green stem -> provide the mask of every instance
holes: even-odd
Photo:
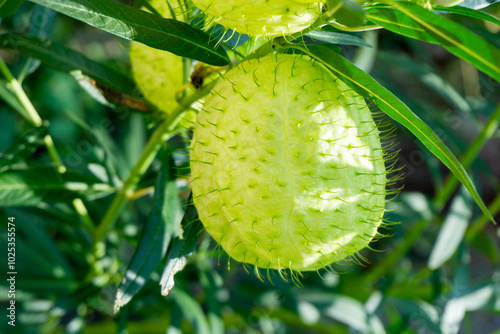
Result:
[[[465,240],[469,241],[469,242],[473,240],[476,236],[484,227],[489,221],[489,219],[484,215],[482,215],[476,219],[469,227],[467,231],[465,236]],[[488,208],[491,213],[493,216],[497,215],[500,211],[500,193],[493,201]]]
[[[365,282],[368,283],[375,281],[384,275],[397,261],[401,257],[410,250],[413,244],[421,235],[432,220],[423,219],[418,221],[406,235],[402,242],[386,257],[380,262],[371,268],[365,275]],[[462,165],[467,169],[474,160],[479,154],[484,145],[494,134],[499,124],[500,116],[500,104],[499,104],[488,121],[484,128],[465,153],[461,160]],[[458,180],[452,175],[450,175],[443,186],[434,197],[435,207],[436,212],[440,212],[448,201],[458,184]],[[489,219],[484,215],[479,218],[477,222],[473,223],[466,236],[466,240],[471,240],[476,233],[484,227]],[[500,209],[500,199],[497,198],[491,205],[492,211],[490,211],[494,216]]]
[[[350,27],[339,24],[335,22],[329,22],[329,26],[330,25],[340,30],[350,32],[359,32],[377,30],[383,28],[377,25],[370,25],[354,27]]]
[[[138,183],[155,158],[163,143],[168,135],[167,130],[170,125],[165,121],[159,125],[148,142],[138,161],[131,171],[122,188],[115,196],[105,215],[95,231],[94,238],[94,250],[99,242],[101,242],[111,227],[122,210],[127,201],[127,197],[131,196],[135,191]]]
[[[29,121],[33,126],[38,127],[42,126],[42,120],[38,113],[34,107],[30,100],[25,93],[21,85],[14,77],[3,60],[4,59],[0,58],[0,71],[6,79],[10,86],[12,90],[26,111]],[[64,173],[66,169],[55,147],[52,139],[50,135],[46,135],[44,138],[44,144],[46,147],[50,157],[56,166],[59,173]]]
[[[50,135],[46,135],[44,138],[44,144],[52,161],[53,161],[56,166],[58,172],[62,174],[66,172],[66,168],[63,163],[58,152]]]
[[[0,70],[10,85],[12,90],[28,114],[30,122],[36,127],[42,126],[42,120],[36,110],[27,96],[24,91],[22,87],[19,83],[14,77],[1,57],[0,58]]]
[[[499,125],[500,119],[500,104],[498,104],[483,130],[475,140],[469,147],[460,161],[466,170],[478,155],[486,142],[494,135]],[[440,210],[446,203],[460,182],[458,180],[452,173],[446,180],[438,195],[435,198],[435,202]]]
[[[124,183],[122,188],[116,195],[95,232],[94,237],[94,250],[98,249],[98,245],[104,238],[120,214],[128,199],[133,197],[138,183],[155,158],[163,143],[171,137],[177,127],[183,113],[195,102],[204,96],[208,94],[215,84],[216,80],[206,85],[200,90],[190,95],[188,95],[180,101],[178,105],[157,128],[148,142],[144,150]]]
[[[0,71],[6,79],[11,87],[14,93],[26,111],[27,112],[28,120],[33,126],[38,127],[42,126],[43,122],[41,118],[23,89],[21,85],[14,77],[1,57],[0,58]],[[55,165],[58,173],[62,174],[66,172],[66,169],[50,135],[46,135],[43,140],[45,146],[51,159]],[[73,206],[82,219],[87,230],[92,233],[94,228],[94,224],[88,213],[82,200],[77,198],[73,202]]]

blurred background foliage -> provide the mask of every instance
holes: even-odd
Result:
[[[185,166],[189,131],[171,139],[141,180],[136,198],[128,202],[95,258],[89,222],[77,214],[70,201],[40,201],[32,205],[6,205],[0,209],[2,255],[5,251],[7,217],[16,217],[17,327],[8,327],[5,314],[8,301],[5,284],[0,285],[1,319],[0,332],[9,333],[346,333],[500,333],[500,307],[499,228],[487,221],[468,194],[449,178],[449,172],[404,127],[396,126],[396,140],[400,151],[398,165],[404,168],[404,188],[385,216],[389,221],[398,222],[383,232],[392,235],[371,245],[375,250],[361,251],[367,262],[363,265],[350,262],[333,266],[335,273],[303,273],[299,286],[291,281],[285,282],[274,271],[262,281],[234,260],[228,269],[228,256],[217,251],[214,243],[204,232],[184,242],[197,242],[195,251],[184,269],[175,275],[175,285],[166,298],[161,295],[159,283],[168,258],[162,254],[136,294],[128,292],[131,299],[117,314],[114,307],[117,291],[140,241],[148,232],[141,232],[159,213],[176,212],[175,219],[180,221],[189,196],[186,182],[175,180],[175,175],[183,170],[171,166]],[[463,157],[490,120],[500,97],[500,84],[439,46],[409,39],[385,30],[351,34],[364,40],[373,47],[341,46],[341,54],[369,73],[402,100],[440,136],[458,157]],[[155,115],[120,106],[104,105],[91,96],[73,76],[55,70],[18,52],[2,49],[0,54],[44,120],[49,122],[48,130],[67,168],[115,188],[125,180],[141,154],[152,131]],[[129,43],[85,24],[27,1],[13,16],[1,20],[0,32],[21,32],[58,42],[98,62],[107,64],[130,77]],[[499,212],[500,146],[499,133],[494,123],[490,137],[481,150],[469,157],[471,176],[494,215]],[[20,138],[41,138],[6,99],[6,83],[2,81],[0,107],[0,152],[8,152]],[[23,152],[16,164],[39,168],[36,177],[54,177],[49,156],[44,146],[35,145],[29,153]],[[499,26],[492,23],[456,15],[446,16],[500,47]],[[85,196],[83,202],[88,210],[90,223],[101,221],[114,196],[108,192]],[[166,202],[158,188],[176,189],[176,197]],[[500,6],[497,2],[482,10],[500,18]],[[3,197],[8,196],[5,180],[0,192]],[[175,242],[168,247],[170,256],[176,246]],[[128,5],[138,7],[139,3],[128,1]]]

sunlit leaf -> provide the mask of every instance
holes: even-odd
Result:
[[[395,1],[390,3],[401,12],[420,25],[422,29],[436,40],[445,48],[450,52],[463,59],[469,62],[483,72],[500,82],[500,50],[490,43],[476,35],[459,24],[449,20],[441,16],[412,3]]]
[[[316,40],[321,41],[326,43],[346,45],[352,45],[370,47],[372,46],[359,37],[343,33],[328,31],[313,31],[304,35]]]
[[[402,102],[394,95],[379,84],[370,76],[339,55],[323,47],[314,45],[307,48],[298,47],[311,56],[324,64],[338,77],[367,100],[372,101],[384,112],[390,117],[405,127],[415,135],[435,156],[441,160],[464,185],[471,194],[485,215],[494,223],[494,220],[478,193],[468,174],[458,160],[437,135],[416,115]]]
[[[165,254],[171,238],[175,230],[175,225],[180,207],[179,200],[177,194],[178,191],[175,179],[171,177],[170,165],[167,158],[164,158],[162,167],[158,175],[155,192],[154,204],[148,220],[143,229],[138,246],[130,262],[124,277],[117,292],[115,303],[115,310],[116,312],[133,298],[149,280],[151,274],[156,268]]]
[[[171,19],[162,18],[150,13],[125,5],[108,0],[68,0],[64,1],[54,0],[29,0],[35,3],[42,5],[120,37],[142,43],[154,48],[171,52],[177,55],[194,59],[210,64],[220,66],[225,65],[230,61],[222,48],[217,46],[217,41],[202,31],[182,22]]]
[[[467,227],[472,216],[472,212],[468,195],[465,191],[461,191],[454,199],[451,205],[450,210],[445,219],[429,257],[428,266],[432,271],[440,267],[453,255],[463,239]]]
[[[32,155],[38,148],[44,144],[43,140],[48,130],[46,124],[32,129],[27,132],[12,145],[0,154],[0,171],[4,167],[15,163],[23,160]]]
[[[16,50],[27,56],[38,59],[47,65],[57,70],[69,73],[73,71],[79,71],[109,87],[113,88],[126,94],[131,94],[134,90],[135,84],[131,79],[119,72],[105,65],[92,60],[86,57],[80,53],[48,40],[44,41],[37,38],[17,33],[8,33],[0,35],[0,48],[8,48]]]
[[[199,233],[204,228],[198,218],[198,214],[192,202],[187,208],[181,223],[184,230],[183,234],[183,238],[175,238],[172,244],[172,247],[168,254],[167,262],[160,281],[162,295],[167,295],[174,286],[174,278],[175,274],[182,270],[187,263],[187,261],[193,252],[199,238]],[[191,202],[191,198],[190,196],[189,202]]]
[[[500,20],[497,18],[489,14],[479,10],[475,10],[465,7],[460,6],[446,7],[437,6],[432,8],[438,11],[461,15],[470,17],[491,22],[495,24],[500,25]]]
[[[406,15],[385,6],[373,6],[366,10],[367,18],[372,22],[398,34],[412,38],[413,38],[431,43],[440,44],[434,37],[429,34],[417,23]]]
[[[47,167],[42,168],[33,167],[24,169],[10,169],[0,173],[0,206],[28,206],[35,205],[41,202],[62,202],[69,201],[75,198],[93,196],[104,196],[114,191],[114,189],[108,185],[104,184],[93,178],[73,171],[69,171],[63,174],[59,174],[55,168]]]

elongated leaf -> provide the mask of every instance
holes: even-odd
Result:
[[[210,265],[210,263],[206,261],[199,261],[198,265],[200,281],[205,291],[207,297],[208,315],[208,321],[210,325],[212,334],[224,334],[224,323],[222,319],[221,307],[220,303],[217,298],[217,291],[222,283],[222,280]]]
[[[491,22],[500,25],[500,20],[493,16],[480,10],[476,10],[465,7],[458,6],[448,7],[437,6],[432,8],[438,11],[461,15],[470,17]]]
[[[368,47],[372,46],[359,37],[344,33],[333,32],[329,31],[313,31],[304,35],[316,40],[321,41],[326,43],[348,45],[363,46]]]
[[[34,128],[30,130],[26,133],[18,140],[11,146],[1,153],[0,158],[0,170],[7,165],[11,165],[28,157],[36,151],[38,147],[42,146],[44,144],[43,139],[47,133],[47,125],[45,124],[40,127]]]
[[[63,174],[58,174],[54,168],[50,167],[41,168],[34,167],[23,169],[10,169],[0,173],[0,206],[26,206],[35,205],[41,202],[62,202],[71,200],[78,197],[97,196],[103,196],[112,192],[113,188],[106,184],[100,183],[94,178],[73,171],[69,171]]]
[[[152,272],[153,272],[161,261],[167,250],[171,238],[175,230],[175,225],[180,207],[179,200],[177,194],[178,191],[175,178],[171,178],[171,171],[168,157],[163,159],[163,164],[158,176],[155,191],[154,204],[149,218],[143,229],[138,246],[128,267],[121,284],[117,292],[115,303],[115,310],[116,312],[123,306],[127,304],[148,281]]]
[[[0,0],[0,18],[7,17],[13,15],[24,2],[24,0]]]
[[[368,323],[368,314],[364,305],[354,298],[338,294],[330,293],[310,293],[301,293],[297,295],[298,303],[305,302],[312,304],[319,310],[321,314],[329,318],[337,320],[362,333],[373,333]]]
[[[463,239],[466,230],[472,215],[472,211],[467,196],[468,195],[465,191],[461,191],[454,199],[451,205],[450,211],[446,217],[437,238],[429,257],[428,266],[432,271],[440,267],[453,255]]]
[[[217,47],[217,42],[207,34],[185,23],[171,19],[165,19],[138,9],[108,0],[30,0],[98,28],[126,39],[136,41],[157,49],[168,51],[177,55],[194,59],[213,65],[222,66],[228,64],[229,60],[225,52],[221,47]]]
[[[374,6],[366,10],[367,18],[372,22],[398,34],[430,43],[439,44],[439,42],[432,36],[425,31],[420,25],[410,18],[402,13],[386,7],[380,6]]]
[[[390,92],[383,87],[370,76],[339,55],[323,47],[313,45],[306,49],[300,46],[295,46],[321,62],[328,68],[338,77],[367,100],[372,101],[384,112],[390,117],[405,127],[410,131],[439,159],[443,162],[468,190],[486,216],[493,222],[495,221],[482,200],[467,173],[456,157],[433,131],[401,101]]]
[[[172,291],[172,295],[179,306],[180,307],[185,318],[193,327],[195,333],[211,333],[209,325],[202,308],[198,302],[194,298],[184,291],[179,288],[177,288]]]
[[[37,38],[17,33],[8,33],[0,35],[0,47],[13,49],[18,51],[27,56],[38,59],[54,69],[65,72],[80,71],[86,75],[108,86],[126,94],[130,94],[134,91],[135,83],[129,78],[117,71],[107,66],[89,59],[78,52],[70,49],[51,41],[43,41]]]
[[[430,35],[439,42],[442,46],[455,55],[469,62],[483,72],[499,82],[500,82],[500,50],[491,44],[460,25],[432,12],[412,3],[404,2],[390,2],[395,7],[401,12],[416,22]]]
[[[166,265],[160,281],[162,295],[167,295],[174,286],[174,278],[175,274],[182,270],[187,263],[187,261],[193,252],[199,238],[199,233],[204,228],[198,218],[198,214],[193,204],[189,204],[187,208],[181,223],[184,229],[183,239],[175,238],[168,256]],[[192,197],[190,196],[189,202],[191,203]]]
[[[460,328],[460,325],[467,311],[474,311],[484,307],[494,298],[497,289],[493,283],[482,285],[467,289],[464,293],[463,291],[465,289],[461,286],[461,295],[451,299],[446,304],[441,320],[441,333],[457,333]]]
[[[24,236],[25,241],[30,247],[31,251],[44,258],[49,264],[50,271],[53,273],[53,276],[61,279],[73,279],[71,268],[67,260],[61,250],[57,245],[53,237],[48,233],[44,223],[43,218],[35,217],[32,215],[25,215],[22,216],[29,219],[16,219],[19,227],[31,231]],[[28,267],[33,264],[27,263]]]
[[[460,7],[464,7],[472,9],[479,9],[487,7],[499,1],[497,0],[464,0],[464,1],[460,3]]]
[[[32,17],[37,19],[32,21],[28,33],[28,35],[36,37],[44,40],[49,39],[52,33],[53,28],[56,16],[56,12],[48,8],[42,6],[36,5]],[[24,57],[19,73],[17,76],[18,81],[23,82],[25,78],[37,70],[41,64],[40,60],[29,57]]]

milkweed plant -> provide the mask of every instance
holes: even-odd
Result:
[[[2,246],[7,252],[10,288],[1,290],[7,313],[0,331],[12,333],[452,333],[494,333],[500,326],[499,243],[494,218],[500,210],[497,127],[500,119],[500,6],[493,0],[440,1],[280,0],[233,1],[203,0],[28,0],[0,0],[0,117],[3,134],[0,143],[0,211],[3,217]]]

